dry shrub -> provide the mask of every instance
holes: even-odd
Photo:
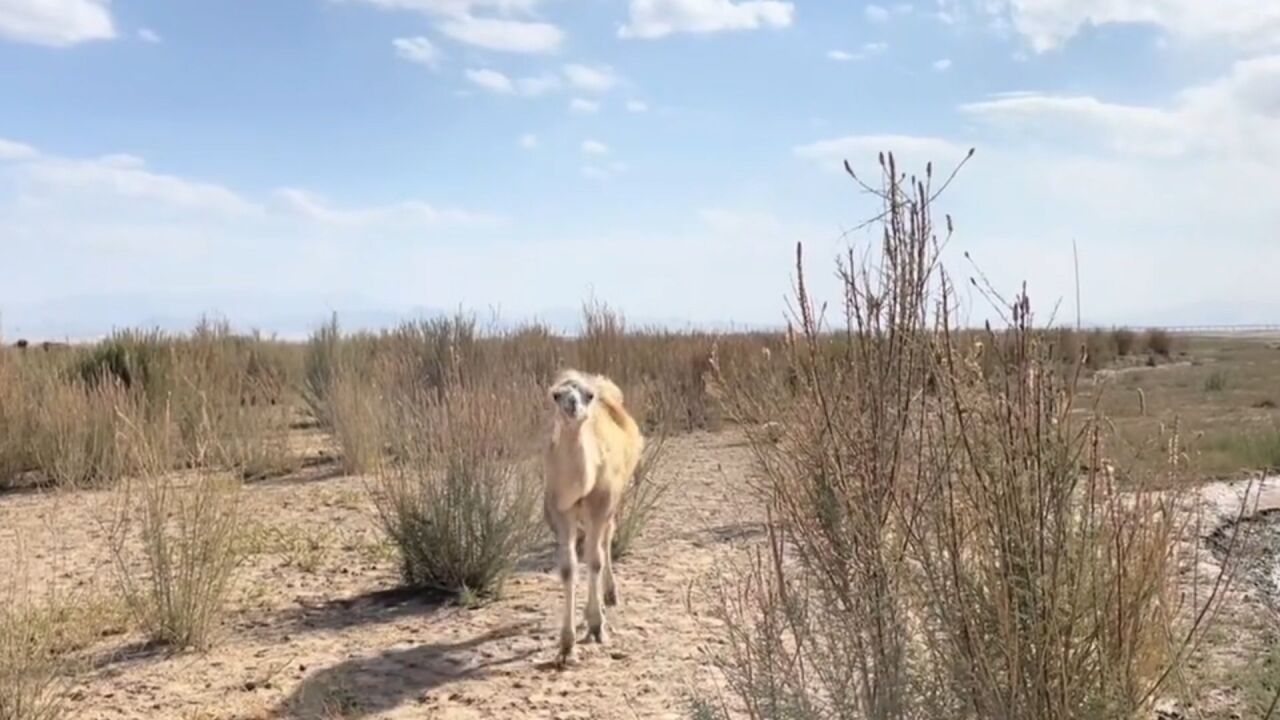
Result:
[[[287,381],[285,371],[276,365],[263,350],[260,339],[235,336],[226,324],[202,321],[185,341],[175,349],[172,388],[167,403],[150,406],[152,416],[171,413],[177,433],[180,452],[176,460],[188,467],[234,470],[247,479],[286,473],[296,468],[297,460],[290,452],[284,434],[288,422],[287,409],[282,402]]]
[[[1212,435],[1203,444],[1204,450],[1221,454],[1230,458],[1233,466],[1251,468],[1270,472],[1280,470],[1280,426],[1267,429],[1257,429]]]
[[[578,363],[590,372],[602,373],[623,381],[629,379],[630,371],[629,363],[635,362],[634,356],[626,351],[627,336],[625,319],[622,314],[612,309],[605,303],[595,300],[584,303],[581,334],[577,344]]]
[[[309,338],[305,354],[302,391],[303,398],[316,420],[323,425],[330,426],[332,422],[329,407],[329,396],[340,362],[340,351],[342,340],[337,314],[333,313],[330,321],[318,328]]]
[[[103,637],[124,632],[127,628],[126,614],[118,602],[94,594],[93,584],[74,583],[75,590],[51,580],[37,592],[27,573],[32,561],[20,539],[11,559],[17,563],[1,581],[0,592],[0,720],[50,720],[70,715],[64,704],[77,676],[88,668],[88,659],[82,651],[101,641]]]
[[[555,374],[569,363],[567,359],[568,343],[563,339],[556,336],[545,326],[537,324],[526,324],[506,333],[496,339],[496,354],[495,367],[500,367],[505,374],[512,374],[518,377],[531,377],[541,386],[549,385]]]
[[[336,323],[325,327],[312,340],[313,348],[322,348],[327,360],[313,360],[313,365],[326,368],[323,407],[321,411],[341,447],[345,469],[355,474],[376,471],[385,459],[405,457],[404,444],[416,442],[401,431],[406,423],[413,423],[420,418],[405,416],[406,397],[438,399],[447,389],[464,383],[471,384],[490,377],[501,348],[481,342],[474,318],[461,316],[404,323],[392,330],[376,335],[364,335],[348,338],[336,337]]]
[[[1129,718],[1149,708],[1184,655],[1184,640],[1202,628],[1176,625],[1172,589],[1183,519],[1176,493],[1142,492],[1153,479],[1130,472],[1123,492],[1107,468],[1103,427],[1094,411],[1073,412],[1077,373],[1064,373],[1054,340],[1035,328],[1025,294],[1011,303],[1009,329],[970,336],[952,333],[954,290],[939,264],[930,211],[931,177],[909,183],[884,159],[883,249],[876,262],[857,263],[852,252],[840,266],[847,306],[846,328],[827,335],[816,318],[798,261],[798,328],[785,354],[796,380],[792,394],[756,394],[725,379],[734,416],[773,419],[782,430],[771,436],[745,423],[763,477],[755,489],[770,521],[768,546],[722,586],[720,615],[727,629],[727,651],[718,658],[736,708],[751,718]]]
[[[375,471],[383,460],[388,444],[390,430],[386,427],[390,413],[378,384],[366,375],[352,371],[340,373],[333,381],[328,392],[326,413],[334,436],[342,451],[341,458],[344,471],[354,474],[367,474]]]
[[[107,485],[130,470],[128,458],[116,438],[116,408],[135,406],[139,399],[112,377],[92,384],[65,374],[61,365],[41,355],[38,359],[0,359],[0,486],[14,482],[20,476],[35,477],[51,484],[66,487]]]
[[[1163,357],[1170,357],[1174,350],[1174,339],[1171,333],[1162,329],[1149,329],[1145,335],[1145,344],[1149,353]]]
[[[32,411],[27,399],[28,393],[22,367],[16,353],[0,347],[0,489],[15,482],[18,477],[37,468],[34,450]]]
[[[294,470],[298,461],[289,453],[284,432],[288,422],[287,388],[291,377],[283,347],[254,336],[235,336],[227,325],[202,321],[188,337],[133,331],[120,332],[98,344],[57,353],[24,353],[22,358],[0,357],[0,483],[10,483],[16,475],[36,473],[52,484],[64,486],[108,485],[135,470],[127,433],[121,433],[120,416],[132,417],[149,433],[162,416],[172,418],[170,429],[175,435],[162,445],[172,453],[167,461],[175,466],[230,468],[250,478]]]
[[[1114,343],[1114,336],[1104,331],[1095,329],[1087,332],[1084,339],[1086,367],[1090,370],[1099,370],[1115,363],[1119,353]]]
[[[171,470],[169,441],[176,435],[167,416],[154,434],[146,431],[135,420],[126,418],[126,429],[139,471],[138,476],[121,482],[117,491],[115,514],[107,534],[113,552],[121,593],[138,625],[157,643],[177,648],[206,647],[217,623],[239,559],[237,539],[240,523],[241,480],[234,475],[197,470],[176,475]],[[213,427],[205,425],[194,444],[217,449]]]
[[[720,428],[722,411],[708,386],[713,354],[720,348],[738,350],[753,343],[749,336],[717,337],[703,333],[680,333],[653,329],[628,331],[624,317],[604,303],[593,301],[584,305],[582,333],[576,344],[578,366],[587,371],[608,375],[623,388],[633,409],[646,420],[641,427],[647,432],[663,431],[672,432]],[[643,403],[630,401],[638,389],[644,389]]]
[[[661,473],[665,456],[667,435],[660,434],[647,438],[645,447],[631,481],[617,510],[615,530],[612,541],[612,553],[615,558],[622,558],[629,554],[674,485],[674,479]]]
[[[1053,330],[1050,336],[1050,346],[1056,359],[1068,367],[1073,369],[1081,364],[1086,351],[1085,343],[1078,332],[1071,328],[1061,327]]]
[[[1228,376],[1226,372],[1214,369],[1205,378],[1203,385],[1205,392],[1222,392],[1228,387]]]
[[[415,387],[436,393],[451,385],[469,383],[490,375],[493,368],[489,355],[485,353],[477,321],[471,316],[460,314],[453,317],[444,317],[403,323],[396,329],[384,335],[379,344],[380,353],[392,360],[390,382],[402,387]]]
[[[27,398],[33,417],[33,437],[35,460],[49,482],[63,487],[108,486],[133,469],[127,451],[117,437],[118,412],[135,406],[138,401],[119,381],[109,378],[90,385],[78,379],[65,380],[47,373],[31,387],[36,391]]]
[[[112,382],[145,392],[150,400],[160,402],[171,389],[168,375],[172,362],[173,339],[158,331],[124,330],[115,332],[111,336],[81,353],[74,366],[74,372],[84,383]]]
[[[564,366],[607,375],[624,388],[631,411],[643,420],[642,427],[647,434],[719,428],[723,419],[720,401],[709,384],[712,356],[718,354],[729,364],[754,363],[764,349],[781,347],[776,337],[759,334],[714,335],[702,333],[675,333],[664,330],[629,330],[622,314],[597,301],[584,305],[582,333],[576,338],[559,337],[537,323],[503,331],[481,327],[472,316],[463,315],[412,322],[377,334],[341,335],[335,319],[321,328],[311,337],[306,353],[307,379],[302,393],[318,418],[334,429],[354,471],[367,471],[373,436],[387,431],[362,428],[371,412],[393,415],[389,410],[370,410],[368,399],[358,399],[358,394],[390,397],[405,387],[426,388],[433,392],[455,383],[474,384],[494,378],[531,378],[542,388]]]
[[[1123,357],[1127,357],[1133,354],[1136,349],[1138,339],[1136,333],[1132,330],[1125,328],[1117,328],[1112,330],[1111,335],[1111,341],[1116,350],[1118,356]]]
[[[67,662],[58,655],[56,631],[46,620],[46,613],[22,582],[0,594],[0,720],[53,720],[63,717],[68,684],[64,676]]]
[[[541,390],[529,380],[503,381],[494,380],[471,384],[454,383],[402,393],[393,400],[399,420],[396,424],[398,456],[383,463],[373,486],[373,498],[384,529],[399,551],[403,578],[409,585],[471,599],[496,595],[518,559],[539,534],[541,487],[534,445],[539,428]]]
[[[1077,367],[1083,367],[1091,371],[1101,369],[1113,364],[1120,354],[1115,343],[1115,334],[1096,329],[1085,331],[1062,327],[1054,329],[1047,334],[1037,331],[1040,340],[1052,349],[1052,356],[1062,364],[1068,374],[1075,372]]]

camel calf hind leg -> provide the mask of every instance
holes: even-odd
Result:
[[[604,587],[604,605],[612,608],[618,604],[618,592],[612,566],[612,547],[614,534],[616,530],[616,522],[612,517],[608,523],[603,542],[604,562],[602,579]]]

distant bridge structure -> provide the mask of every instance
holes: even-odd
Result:
[[[1145,330],[1156,329],[1164,330],[1171,333],[1186,334],[1235,334],[1280,333],[1280,324],[1221,324],[1219,325],[1204,325],[1156,326],[1138,327],[1132,328]]]

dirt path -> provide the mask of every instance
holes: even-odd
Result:
[[[75,679],[70,710],[77,718],[682,718],[686,693],[710,682],[702,649],[717,637],[699,582],[725,553],[734,553],[761,530],[734,506],[751,458],[736,436],[699,434],[670,440],[665,471],[677,480],[671,497],[633,554],[617,565],[621,604],[611,615],[611,644],[580,646],[578,663],[562,672],[552,666],[560,592],[546,551],[525,562],[500,600],[477,609],[432,605],[397,590],[395,560],[377,530],[360,480],[315,467],[298,477],[256,484],[247,492],[249,559],[241,574],[224,628],[211,651],[170,656],[147,649],[134,634],[107,637],[88,650],[94,666]],[[110,590],[109,558],[98,523],[110,493],[78,493],[56,497],[34,494],[0,497],[0,558],[21,537],[37,583]]]

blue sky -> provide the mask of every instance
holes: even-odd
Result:
[[[814,286],[832,297],[831,260],[847,243],[866,244],[873,235],[844,233],[873,210],[838,168],[844,159],[873,176],[877,151],[894,150],[908,168],[953,165],[970,146],[978,153],[939,207],[957,218],[951,269],[964,277],[968,250],[997,285],[1010,291],[1026,280],[1037,303],[1074,316],[1071,242],[1079,245],[1084,317],[1098,323],[1264,322],[1279,319],[1280,189],[1280,3],[1253,0],[918,0],[912,3],[782,0],[271,0],[180,3],[141,0],[0,0],[0,319],[5,335],[93,335],[116,325],[187,320],[201,311],[219,311],[237,322],[293,333],[333,309],[375,322],[428,308],[498,308],[505,317],[562,317],[591,294],[641,319],[679,323],[777,323],[784,315],[794,243],[805,242]]]

